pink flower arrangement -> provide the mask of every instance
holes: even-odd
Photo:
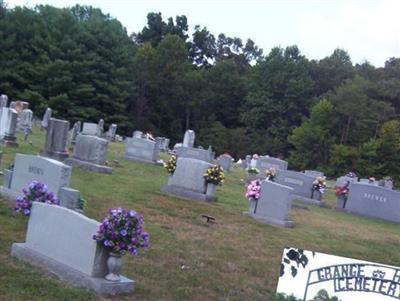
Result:
[[[261,181],[257,179],[258,180],[254,180],[248,185],[246,194],[245,195],[248,200],[253,199],[258,200],[261,194]]]

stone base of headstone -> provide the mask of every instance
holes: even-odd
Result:
[[[244,212],[244,214],[249,216],[255,219],[260,222],[271,225],[286,228],[293,228],[294,226],[294,222],[288,220],[288,221],[276,219],[271,218],[261,217],[253,213],[249,212]]]
[[[64,161],[67,157],[68,159],[69,154],[66,152],[48,152],[43,151],[40,155],[46,157],[54,159],[60,161]]]
[[[21,192],[17,192],[13,190],[4,186],[0,186],[0,197],[10,202],[10,204],[14,203],[18,197],[23,193]]]
[[[112,168],[108,166],[96,164],[94,163],[83,161],[73,158],[67,158],[64,163],[68,165],[81,168],[87,170],[94,171],[100,173],[104,173],[111,174],[112,172]]]
[[[41,254],[31,249],[24,243],[14,243],[12,246],[11,255],[22,261],[41,267],[45,267],[50,273],[57,275],[60,279],[68,282],[73,285],[91,290],[97,294],[105,296],[110,295],[129,294],[134,291],[134,281],[125,277],[121,276],[121,281],[117,282],[108,281],[102,278],[91,277],[66,265]]]
[[[142,163],[153,164],[160,165],[163,164],[156,161],[146,160],[142,158],[139,158],[132,156],[125,155],[123,158],[127,160],[134,161]]]
[[[189,200],[212,202],[217,200],[217,197],[213,196],[208,196],[204,193],[200,193],[189,190],[178,186],[172,185],[164,185],[161,190],[166,193],[170,195]]]
[[[325,207],[326,205],[324,201],[320,201],[315,199],[308,198],[303,196],[295,195],[294,196],[293,194],[292,199],[293,202],[297,202],[308,205],[316,205],[321,207]]]
[[[16,137],[5,136],[4,138],[0,140],[0,145],[6,147],[17,147],[19,146],[17,142]]]

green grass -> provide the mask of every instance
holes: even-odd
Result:
[[[109,163],[118,158],[121,167],[114,166],[113,175],[98,174],[74,168],[71,186],[80,190],[87,203],[87,216],[101,220],[109,207],[122,206],[134,209],[144,214],[147,228],[151,235],[151,248],[137,257],[125,256],[124,275],[136,280],[136,289],[133,296],[115,297],[109,300],[273,300],[283,247],[289,246],[400,266],[400,229],[396,224],[345,214],[332,210],[335,198],[332,190],[327,192],[328,208],[312,207],[292,210],[291,217],[296,225],[294,229],[282,229],[262,224],[242,214],[248,207],[247,201],[244,197],[243,171],[236,169],[227,175],[226,184],[217,190],[219,201],[213,204],[182,200],[164,195],[159,189],[167,182],[168,175],[163,168],[122,160],[123,144],[114,143],[110,146]],[[27,220],[22,217],[14,218],[6,202],[0,201],[0,300],[105,300],[83,290],[74,288],[62,282],[38,269],[10,258],[11,243],[24,241]],[[3,168],[12,163],[16,152],[37,154],[44,144],[44,133],[37,131],[30,138],[34,146],[19,139],[20,147],[4,149]],[[217,225],[207,225],[201,217],[202,213],[216,217]]]

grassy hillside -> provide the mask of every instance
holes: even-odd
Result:
[[[113,175],[99,174],[74,168],[71,186],[80,190],[87,202],[87,216],[99,220],[103,218],[108,208],[119,206],[134,209],[144,214],[147,230],[151,235],[151,248],[136,257],[126,256],[123,274],[137,281],[134,296],[113,298],[109,300],[272,300],[277,283],[282,249],[289,246],[400,266],[400,229],[396,224],[340,213],[328,208],[310,207],[306,209],[294,209],[290,214],[296,225],[294,229],[282,229],[262,224],[242,214],[247,208],[247,201],[244,197],[243,170],[236,169],[228,174],[226,184],[217,190],[219,202],[212,204],[181,200],[167,196],[160,192],[160,187],[166,183],[168,175],[163,168],[122,160],[123,144],[114,143],[110,146],[109,161],[119,159],[120,167],[114,166]],[[10,258],[11,243],[24,241],[27,219],[23,217],[14,218],[10,209],[5,201],[0,200],[0,300],[105,300],[80,289],[73,288],[38,269]],[[44,133],[37,131],[30,138],[32,145],[19,139],[20,147],[16,149],[4,149],[3,168],[12,163],[15,152],[38,154],[44,143]],[[201,217],[202,213],[215,216],[218,224],[208,225]],[[334,206],[334,194],[329,190],[327,196],[329,208]]]

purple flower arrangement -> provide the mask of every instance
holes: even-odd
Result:
[[[55,196],[53,192],[49,192],[46,184],[36,181],[32,181],[28,186],[28,187],[23,189],[23,195],[17,198],[14,210],[15,212],[24,214],[26,216],[30,216],[31,212],[32,202],[40,202],[50,204],[59,205],[59,200]]]
[[[134,210],[127,210],[123,208],[117,208],[115,209],[109,209],[109,214],[100,225],[96,235],[92,238],[105,247],[105,248],[114,253],[124,255],[127,251],[133,255],[137,255],[140,248],[149,248],[149,234],[143,230],[144,221],[143,217]]]
[[[247,190],[245,195],[247,199],[251,200],[252,199],[258,200],[261,194],[261,181],[257,179],[258,180],[254,180],[248,185]]]

